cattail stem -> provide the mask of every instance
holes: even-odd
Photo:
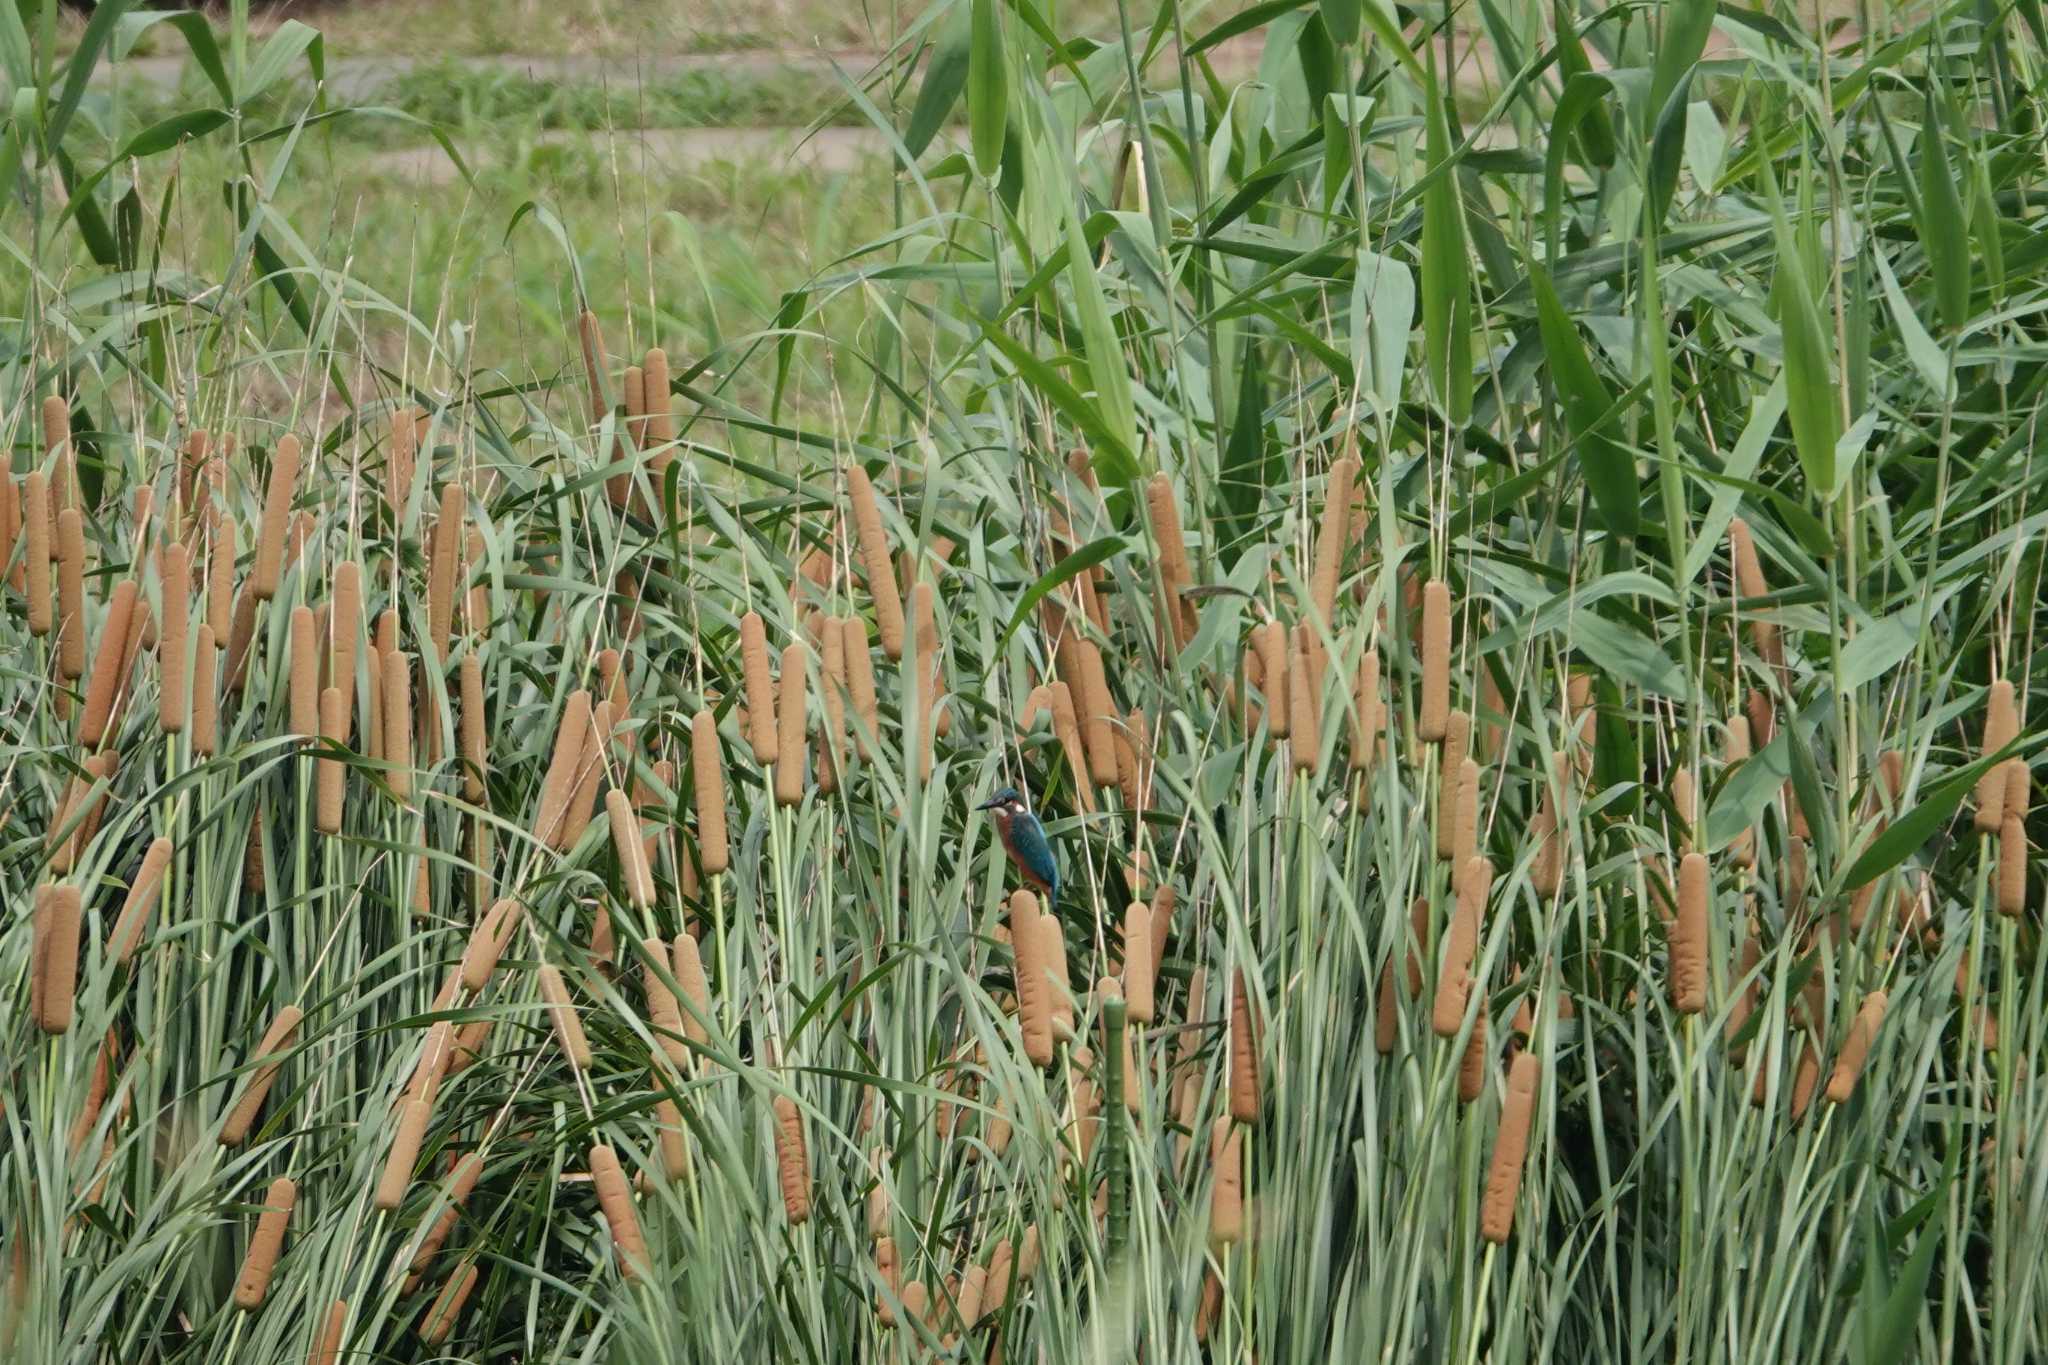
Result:
[[[288,1221],[296,1199],[296,1185],[289,1177],[278,1177],[269,1187],[262,1212],[247,1249],[233,1295],[235,1306],[245,1311],[253,1311],[263,1304],[276,1263],[281,1253]]]
[[[219,1135],[219,1145],[231,1148],[240,1145],[248,1135],[274,1082],[285,1057],[290,1051],[304,1013],[295,1005],[288,1005],[280,1010],[261,1039],[251,1059],[256,1062],[242,1093],[227,1115]]]
[[[1513,1226],[1542,1066],[1531,1051],[1518,1052],[1510,1068],[1505,1102],[1482,1201],[1481,1236],[1495,1245],[1505,1244]]]

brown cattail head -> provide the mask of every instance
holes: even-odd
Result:
[[[1343,562],[1351,536],[1348,518],[1360,464],[1356,458],[1348,455],[1333,462],[1325,490],[1321,524],[1318,530],[1311,580],[1311,599],[1318,619],[1327,627],[1334,625],[1334,605]]]
[[[1355,770],[1367,770],[1379,755],[1385,723],[1385,708],[1381,693],[1381,664],[1377,648],[1369,646],[1362,656],[1354,678],[1350,715],[1350,766]]]
[[[76,886],[45,884],[37,888],[32,920],[31,969],[31,1012],[38,1028],[47,1035],[61,1035],[69,1031],[74,1011],[81,919],[80,891]]]
[[[1252,641],[1258,657],[1261,689],[1265,699],[1265,716],[1269,731],[1276,740],[1290,736],[1293,713],[1289,701],[1288,678],[1292,661],[1287,629],[1278,621],[1267,621],[1254,629]]]
[[[619,1254],[622,1274],[629,1280],[648,1268],[647,1251],[626,1177],[612,1148],[601,1143],[590,1148],[590,1170],[602,1211]]]
[[[347,1320],[347,1302],[338,1298],[330,1307],[308,1357],[307,1365],[339,1365],[341,1349],[343,1345]]]
[[[534,829],[540,841],[549,847],[559,847],[572,798],[575,794],[589,729],[593,720],[590,692],[578,688],[566,700],[550,764],[542,784]]]
[[[432,644],[429,666],[438,667],[446,661],[453,625],[456,582],[460,553],[464,536],[464,489],[459,482],[452,480],[442,490],[439,515],[435,528],[429,570],[429,637]]]
[[[226,653],[226,684],[229,691],[239,695],[245,686],[257,628],[257,613],[261,603],[252,590],[252,584],[246,582],[236,597]]]
[[[85,547],[82,516],[76,507],[68,507],[57,513],[58,622],[57,620],[59,676],[75,680],[83,675],[86,662],[86,624],[84,606]]]
[[[1732,564],[1737,595],[1744,600],[1765,597],[1769,590],[1749,527],[1744,519],[1738,517],[1731,520],[1729,530]],[[1776,623],[1752,616],[1749,623],[1752,642],[1757,654],[1769,665],[1780,667],[1783,663],[1782,645]]]
[[[283,1246],[287,1223],[296,1200],[296,1185],[290,1178],[278,1177],[269,1187],[258,1222],[247,1249],[233,1294],[234,1305],[246,1312],[260,1308],[266,1297],[270,1281]]]
[[[710,711],[701,711],[693,716],[691,725],[692,769],[696,809],[698,854],[702,871],[705,876],[717,876],[728,870],[730,864],[727,834],[724,763],[714,717]]]
[[[163,878],[174,850],[172,840],[166,836],[153,841],[145,853],[140,869],[131,885],[109,940],[109,949],[118,964],[124,965],[132,960],[160,895]]]
[[[459,668],[460,709],[458,719],[462,769],[463,798],[473,804],[482,802],[486,798],[487,750],[484,687],[481,658],[473,651],[463,655]]]
[[[1164,638],[1177,649],[1185,646],[1195,633],[1195,611],[1184,595],[1193,582],[1181,521],[1170,476],[1161,472],[1148,481],[1145,492],[1149,525],[1157,547],[1161,610],[1165,625]]]
[[[1042,1068],[1051,1065],[1054,1055],[1051,994],[1043,943],[1037,924],[1040,916],[1036,895],[1023,889],[1012,892],[1009,903],[1009,929],[1015,960],[1015,980],[1025,1056],[1035,1065]]]
[[[218,660],[215,635],[210,624],[200,624],[196,636],[192,673],[192,717],[190,739],[192,753],[199,758],[214,755],[218,746],[218,691],[217,682]]]
[[[1242,1130],[1227,1117],[1218,1117],[1211,1124],[1210,1153],[1213,1170],[1210,1209],[1209,1241],[1213,1247],[1227,1246],[1242,1240],[1245,1228],[1243,1155]]]
[[[671,951],[671,964],[680,994],[678,1008],[683,1034],[687,1041],[701,1046],[709,1042],[708,1023],[711,1016],[707,979],[697,939],[686,931],[675,936]]]
[[[647,955],[643,968],[643,985],[647,1001],[647,1019],[659,1045],[672,1063],[678,1068],[685,1066],[689,1057],[681,1015],[675,995],[663,973],[663,967],[673,972],[669,946],[656,936],[642,940],[642,950]]]
[[[741,618],[740,625],[745,699],[748,713],[747,737],[756,761],[764,765],[773,764],[778,755],[779,735],[775,713],[775,698],[764,625],[760,616],[751,610]]]
[[[1996,901],[1999,912],[2007,916],[2019,916],[2024,912],[2027,865],[2027,838],[2025,824],[2018,816],[2008,813],[2003,822],[1998,842]]]
[[[217,647],[225,647],[232,630],[237,540],[235,523],[223,508],[215,507],[209,514],[210,535],[207,566],[205,618],[212,630]]]
[[[127,640],[138,598],[138,588],[134,579],[128,577],[116,585],[103,623],[99,645],[94,657],[80,729],[81,742],[88,748],[97,748],[105,737],[112,716],[117,693],[124,684],[121,665],[126,656]]]
[[[550,964],[539,968],[538,977],[541,994],[547,1006],[552,1024],[564,1053],[578,1070],[588,1070],[592,1064],[593,1055],[573,1001],[559,969]]]
[[[54,624],[51,576],[51,536],[52,524],[46,475],[36,470],[25,477],[22,501],[22,513],[26,559],[25,579],[29,628],[32,636],[48,636]]]
[[[1826,1089],[1826,1099],[1835,1104],[1845,1103],[1853,1093],[1877,1034],[1882,1025],[1888,1002],[1887,992],[1875,989],[1866,996],[1849,1029]]]
[[[1121,985],[1129,1019],[1133,1025],[1150,1025],[1155,1019],[1155,987],[1157,962],[1153,949],[1153,933],[1150,908],[1141,901],[1132,903],[1127,909],[1123,927],[1123,965]]]
[[[10,472],[0,468],[0,580],[18,592],[25,592],[24,563],[16,563],[16,551],[21,541],[22,523],[21,492],[19,484]]]
[[[521,911],[521,904],[511,896],[497,900],[472,932],[461,963],[462,986],[473,994],[481,992],[490,979],[516,927]]]
[[[286,432],[279,439],[273,453],[255,561],[250,581],[250,589],[258,600],[269,600],[276,595],[283,565],[291,506],[296,494],[300,470],[300,445],[295,435]]]
[[[776,1126],[775,1144],[777,1155],[779,1184],[787,1221],[793,1226],[806,1222],[810,1214],[810,1170],[801,1112],[793,1099],[785,1095],[777,1095],[773,1103]]]
[[[421,1342],[431,1346],[439,1345],[447,1340],[468,1298],[474,1289],[479,1273],[478,1266],[472,1261],[458,1268],[450,1277],[421,1320],[419,1331]]]
[[[1438,1036],[1451,1039],[1460,1031],[1472,988],[1472,968],[1480,937],[1484,907],[1494,873],[1490,861],[1477,856],[1455,875],[1456,903],[1446,941],[1445,953],[1432,1010],[1432,1027]]]
[[[1512,1230],[1542,1069],[1534,1054],[1526,1050],[1517,1053],[1510,1067],[1505,1101],[1482,1202],[1481,1236],[1496,1245],[1504,1244]]]
[[[808,683],[806,667],[807,647],[794,641],[783,649],[781,659],[780,692],[777,700],[778,744],[773,795],[778,805],[793,806],[801,800],[804,790]]]
[[[1483,1007],[1476,1017],[1460,1062],[1457,1087],[1460,1102],[1466,1104],[1474,1103],[1484,1091],[1488,1059],[1489,1017]]]
[[[272,1087],[284,1059],[291,1050],[303,1013],[296,1005],[287,1005],[279,1011],[248,1060],[256,1063],[241,1094],[226,1116],[219,1137],[220,1144],[225,1147],[236,1147],[246,1138]]]
[[[1695,851],[1681,859],[1677,890],[1678,914],[1670,929],[1669,945],[1673,1009],[1688,1015],[1704,1011],[1706,1003],[1710,888],[1710,869],[1705,855]]]
[[[618,865],[621,886],[629,902],[637,909],[648,910],[654,903],[654,886],[640,833],[639,824],[630,799],[624,789],[613,787],[605,794],[609,830]]]
[[[345,766],[340,758],[323,753],[316,761],[315,782],[315,827],[322,834],[338,834],[341,828],[345,790]],[[339,687],[329,686],[321,692],[319,705],[320,737],[326,745],[338,747],[345,741],[347,728],[344,694]]]
[[[389,765],[385,779],[395,798],[402,803],[410,803],[413,783],[413,711],[411,693],[411,658],[405,653],[395,649],[381,656],[380,704],[382,715],[384,761]]]
[[[1443,740],[1450,713],[1451,596],[1448,584],[1439,579],[1433,579],[1424,585],[1421,641],[1422,677],[1417,729],[1418,738],[1431,742]]]
[[[431,1102],[423,1097],[403,1100],[399,1108],[399,1119],[381,1176],[373,1197],[374,1208],[387,1211],[396,1210],[401,1204],[409,1186],[431,1112]]]
[[[876,495],[867,472],[857,463],[847,467],[847,483],[865,575],[874,604],[877,628],[884,653],[892,660],[901,660],[905,643],[905,618]]]
[[[1034,929],[1039,939],[1039,953],[1050,988],[1049,998],[1055,1038],[1070,1039],[1074,1036],[1076,1010],[1070,979],[1066,938],[1063,926],[1056,913],[1041,913],[1034,922]]]
[[[332,608],[329,620],[330,634],[325,685],[341,689],[347,723],[353,723],[358,643],[362,627],[362,589],[360,565],[353,561],[343,561],[334,570]],[[341,737],[345,741],[349,732],[345,729]]]
[[[1987,697],[1986,715],[1983,728],[1981,754],[1986,757],[1997,752],[2018,737],[2019,724],[2012,682],[2001,678],[1991,684]],[[2002,766],[1993,768],[1979,779],[1976,792],[1974,826],[1979,833],[1997,833],[2002,825],[2005,793],[2008,782]]]
[[[174,540],[165,546],[160,557],[160,591],[162,618],[158,648],[160,681],[159,728],[165,734],[180,734],[186,727],[189,712],[188,649],[190,638],[190,574],[189,551],[184,542]]]
[[[319,645],[316,614],[310,607],[302,605],[294,608],[291,614],[289,688],[289,721],[292,734],[305,738],[314,738],[319,732]]]
[[[1233,974],[1231,998],[1229,1096],[1231,1117],[1239,1123],[1249,1125],[1258,1123],[1262,1104],[1259,1042],[1244,970],[1240,966]]]

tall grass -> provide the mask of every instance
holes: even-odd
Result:
[[[0,372],[12,483],[0,693],[0,979],[16,1005],[0,1042],[0,1341],[20,1360],[498,1359],[2031,1360],[2048,1350],[2039,815],[2030,798],[2048,476],[2033,456],[2042,386],[2038,12],[1949,4],[1815,36],[1791,10],[1493,5],[1454,14],[1353,5],[1121,10],[1117,43],[1061,42],[1036,8],[963,0],[920,13],[855,97],[898,156],[893,229],[781,295],[773,326],[684,357],[653,258],[628,298],[590,293],[576,236],[538,197],[507,215],[514,240],[559,254],[563,285],[516,347],[485,354],[423,276],[415,303],[378,294],[295,232],[278,192],[335,121],[316,103],[267,128],[236,113],[325,50],[308,29],[145,15],[115,0],[60,54],[54,4],[0,10],[7,246],[27,280]],[[86,101],[87,72],[146,25],[169,26],[221,101],[143,130]],[[1061,855],[1057,895],[1025,886],[978,805],[1001,786],[1026,792]],[[1205,54],[1243,32],[1264,40],[1259,81],[1219,82]],[[221,194],[180,170],[202,144],[236,168]],[[648,226],[622,208],[609,226],[640,256]]]

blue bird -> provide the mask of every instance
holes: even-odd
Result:
[[[1060,881],[1057,860],[1043,825],[1030,810],[1017,789],[1005,787],[997,791],[976,809],[992,812],[999,837],[1010,858],[1027,880],[1039,888],[1046,896],[1048,908],[1056,901]]]

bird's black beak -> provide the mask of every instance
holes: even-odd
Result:
[[[1001,804],[998,799],[993,798],[980,804],[974,809],[984,811],[992,809]]]

